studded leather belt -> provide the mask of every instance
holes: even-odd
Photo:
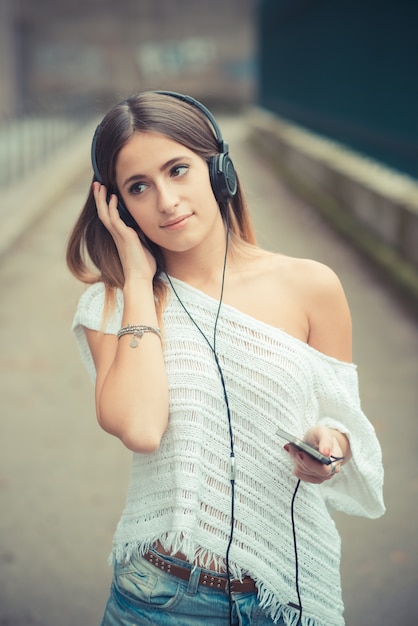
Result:
[[[201,572],[199,578],[199,584],[207,588],[228,592],[229,584],[232,592],[237,593],[257,593],[257,588],[253,579],[249,577],[244,577],[242,581],[238,580],[233,580],[229,582],[227,578],[206,573]],[[161,571],[179,578],[185,581],[189,581],[192,570],[188,568],[177,565],[163,559],[155,555],[155,553],[149,551],[143,555],[143,558]]]

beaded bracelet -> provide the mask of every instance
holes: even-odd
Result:
[[[118,331],[117,336],[118,340],[123,336],[128,334],[133,335],[130,345],[131,348],[137,348],[139,344],[137,340],[138,338],[140,339],[147,332],[151,332],[157,335],[161,339],[161,332],[159,328],[145,325],[134,325],[130,324],[123,327]]]

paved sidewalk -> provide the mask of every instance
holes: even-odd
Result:
[[[95,422],[93,390],[80,361],[75,343],[68,330],[81,287],[70,278],[64,264],[65,240],[85,198],[91,177],[88,164],[89,132],[80,143],[79,167],[66,191],[55,190],[53,203],[45,199],[37,214],[24,228],[24,232],[0,259],[1,316],[0,335],[0,394],[2,399],[0,425],[0,626],[98,626],[112,573],[106,563],[113,531],[123,506],[127,485],[130,455],[119,442],[102,432]],[[354,360],[358,363],[363,407],[377,429],[383,448],[386,472],[385,491],[387,515],[375,521],[338,515],[336,520],[343,540],[343,581],[347,626],[379,626],[383,624],[413,626],[418,623],[418,543],[415,538],[418,515],[418,468],[416,459],[418,388],[418,326],[393,293],[364,261],[331,231],[311,209],[284,188],[257,154],[252,152],[245,141],[245,123],[240,118],[219,120],[250,201],[262,245],[295,256],[311,257],[333,266],[344,284],[352,310],[354,326]]]

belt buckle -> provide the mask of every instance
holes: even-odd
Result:
[[[232,580],[228,579],[227,578],[225,591],[228,592],[230,589],[231,593],[245,593],[251,590],[244,589],[245,578],[241,581],[238,579]],[[242,588],[240,589],[236,589],[235,586],[238,585]]]
[[[228,592],[235,593],[233,592],[239,593],[239,591],[233,588],[235,584],[240,582],[241,581],[227,578],[225,586],[225,593],[230,593]]]
[[[225,592],[227,593],[231,592],[232,593],[238,593],[241,592],[233,587],[237,584],[241,584],[239,580],[237,579],[230,579],[229,576],[226,580],[225,587]]]

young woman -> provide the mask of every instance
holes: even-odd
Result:
[[[113,551],[114,579],[102,626],[142,624],[172,626],[247,624],[273,624],[325,626],[344,624],[339,572],[340,540],[329,512],[336,508],[350,514],[378,517],[383,513],[381,452],[372,426],[361,411],[355,366],[351,362],[351,326],[348,306],[339,280],[328,267],[313,261],[274,254],[257,247],[239,181],[212,113],[194,99],[169,92],[149,92],[133,96],[112,108],[96,131],[91,152],[95,179],[68,245],[67,260],[73,274],[90,285],[80,300],[73,325],[83,360],[95,384],[97,415],[100,425],[133,452],[132,471],[126,506],[115,533]],[[327,458],[323,464],[281,437],[279,427],[305,441]]]

